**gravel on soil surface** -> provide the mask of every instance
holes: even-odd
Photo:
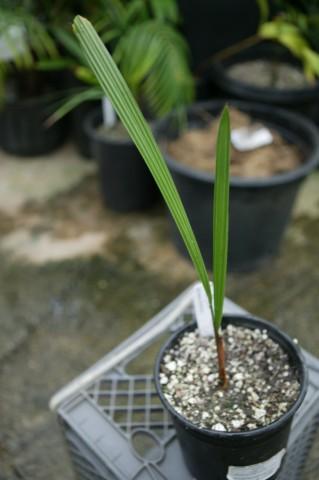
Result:
[[[185,333],[165,355],[161,366],[160,381],[166,398],[175,410],[197,426],[213,430],[235,432],[247,431],[268,425],[287,412],[299,395],[300,385],[294,370],[290,365],[288,356],[279,345],[270,338],[266,330],[253,329],[228,325],[224,332],[226,359],[229,382],[227,389],[222,389],[219,384],[216,347],[213,339],[200,337],[197,330]]]

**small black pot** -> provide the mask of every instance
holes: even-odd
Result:
[[[44,95],[40,97],[24,100],[17,100],[11,103],[7,103],[0,112],[0,146],[7,152],[14,155],[23,156],[34,156],[46,154],[58,148],[65,140],[68,133],[65,120],[60,121],[49,127],[44,124],[46,120],[52,112],[52,95]]]
[[[118,212],[126,212],[142,210],[149,208],[155,203],[159,196],[157,187],[144,161],[130,138],[120,140],[107,137],[98,133],[97,129],[102,123],[102,117],[101,110],[97,109],[89,114],[85,123],[85,128],[91,142],[93,156],[98,161],[101,190],[106,206]]]
[[[169,403],[163,393],[159,379],[160,368],[163,357],[166,353],[177,341],[184,332],[195,328],[194,324],[181,328],[164,344],[157,357],[155,368],[155,383],[158,394],[164,406],[171,415],[182,450],[186,465],[197,480],[206,480],[210,478],[217,480],[225,480],[232,477],[227,476],[230,466],[243,467],[257,465],[270,459],[287,447],[288,439],[293,418],[304,398],[307,390],[308,373],[300,350],[289,337],[273,325],[263,320],[248,316],[225,316],[223,320],[223,328],[230,323],[252,329],[258,328],[267,331],[270,337],[282,347],[289,357],[291,366],[297,373],[301,386],[299,397],[287,412],[277,420],[267,426],[246,432],[218,432],[203,428],[199,428],[177,412]],[[281,467],[269,477],[264,476],[259,478],[270,480],[277,479]]]
[[[91,139],[88,135],[85,128],[85,120],[89,113],[90,113],[97,108],[99,102],[91,101],[87,101],[75,108],[71,113],[71,133],[72,139],[75,145],[78,152],[84,157],[88,159],[92,159],[92,152]]]
[[[319,110],[318,106],[319,96],[319,82],[300,89],[279,89],[254,86],[232,78],[227,73],[227,69],[234,64],[252,60],[263,59],[281,61],[287,62],[293,65],[299,65],[295,58],[280,46],[269,42],[264,42],[246,49],[220,62],[215,62],[212,66],[210,72],[210,77],[215,86],[216,84],[225,96],[248,101],[252,101],[291,109],[304,114],[316,122],[319,121]]]
[[[289,220],[295,198],[302,180],[317,166],[319,158],[319,140],[318,131],[312,123],[301,115],[269,106],[246,102],[230,101],[231,104],[279,132],[289,141],[299,146],[304,154],[304,162],[297,170],[267,178],[250,178],[232,177],[230,181],[230,219],[229,242],[229,270],[235,271],[252,270],[277,253],[284,230]],[[211,268],[212,236],[212,208],[214,179],[212,175],[186,166],[172,158],[164,149],[165,157],[182,199],[207,266]],[[216,116],[225,104],[225,100],[197,103],[187,111],[190,123],[199,122],[202,110]],[[168,117],[157,124],[157,137],[167,139],[176,137],[176,126],[174,130],[173,117]],[[188,257],[184,244],[173,221],[172,224],[173,239],[178,250],[184,255]]]

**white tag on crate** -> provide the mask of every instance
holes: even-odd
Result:
[[[231,135],[231,140],[232,144],[238,151],[242,152],[254,150],[263,146],[270,145],[273,141],[273,135],[269,129],[261,125],[257,124],[253,124],[253,125],[232,130]]]
[[[197,283],[194,287],[193,296],[193,300],[195,315],[200,335],[204,337],[209,337],[214,336],[214,333],[212,317],[207,296],[201,283]],[[211,284],[212,295],[213,293],[213,289]]]
[[[282,460],[286,452],[286,449],[283,449],[275,455],[269,459],[261,463],[249,466],[230,466],[228,469],[227,480],[266,480],[272,477],[279,469],[281,465]]]

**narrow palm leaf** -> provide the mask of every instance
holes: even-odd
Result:
[[[118,115],[144,159],[156,182],[176,223],[182,237],[211,304],[212,299],[207,271],[200,251],[182,203],[172,178],[160,151],[155,141],[149,126],[145,120],[134,98],[115,63],[90,22],[82,17],[77,16],[73,22],[75,33],[81,45],[87,61],[105,93],[112,103]]]
[[[216,149],[216,162],[214,192],[213,227],[213,268],[214,290],[214,320],[215,328],[219,328],[222,320],[223,308],[227,270],[228,240],[229,210],[229,177],[230,143],[230,126],[229,113],[226,106],[222,113],[218,133]]]
[[[69,113],[75,108],[85,102],[90,101],[98,100],[102,98],[103,94],[102,90],[98,87],[91,87],[89,88],[85,88],[71,94],[68,98],[64,100],[62,105],[46,120],[46,125],[50,126],[60,120]]]

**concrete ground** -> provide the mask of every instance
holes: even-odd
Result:
[[[48,409],[48,402],[53,393],[89,366],[141,325],[185,287],[196,278],[191,266],[176,253],[171,243],[164,209],[160,206],[144,214],[117,215],[103,207],[98,188],[95,164],[78,158],[71,145],[47,157],[34,160],[20,160],[1,154],[0,203],[0,329],[0,480],[70,480],[74,478],[55,417]],[[306,349],[319,357],[319,297],[318,293],[319,275],[319,172],[311,176],[301,190],[291,223],[283,242],[280,255],[257,272],[229,276],[227,295],[250,311],[273,321],[298,339]],[[311,453],[315,459],[319,456],[319,446]],[[306,478],[318,479],[318,471]]]

